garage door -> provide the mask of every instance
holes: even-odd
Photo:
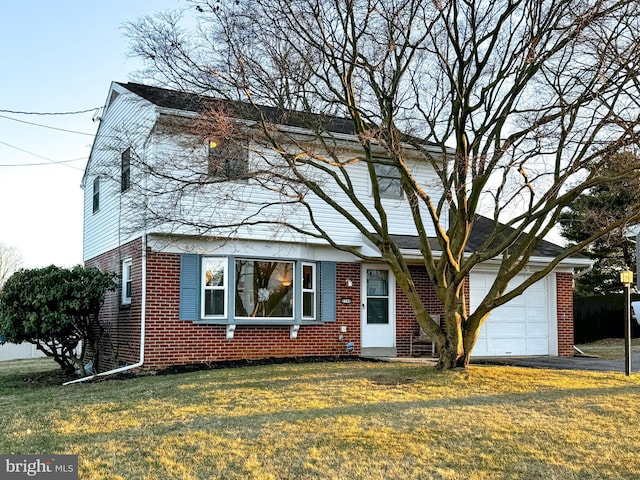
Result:
[[[544,279],[529,287],[523,294],[504,305],[494,310],[481,329],[478,340],[473,352],[473,356],[507,356],[530,355],[549,355],[549,308],[547,288],[548,280]],[[474,310],[491,286],[495,277],[493,273],[479,273],[470,274],[470,306]],[[519,275],[514,278],[510,284],[510,288],[518,285],[526,279],[526,275]]]

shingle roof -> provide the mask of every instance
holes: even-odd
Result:
[[[115,82],[119,85],[160,107],[198,113],[204,109],[223,108],[232,116],[249,120],[260,121],[259,110],[269,122],[276,124],[315,130],[325,132],[354,135],[356,132],[354,123],[352,119],[329,115],[281,109],[267,106],[256,106],[245,102],[222,99],[204,95],[129,82],[129,83]],[[405,139],[422,145],[440,148],[441,145],[423,140],[406,134]]]
[[[208,96],[134,83],[116,83],[122,87],[160,107],[198,113],[204,109],[219,108],[224,108],[229,111],[230,115],[249,120],[260,120],[259,116],[255,106],[243,102],[225,100]],[[303,128],[319,128],[320,130],[346,134],[355,134],[355,128],[352,120],[334,116],[314,114],[296,111],[278,109],[273,107],[259,106],[260,110],[267,120],[277,124]]]
[[[480,248],[485,239],[492,233],[495,227],[495,222],[487,217],[481,216],[477,216],[469,239],[465,249],[466,252],[472,252]],[[553,258],[562,253],[565,249],[562,247],[546,240],[542,240],[534,251],[534,256]],[[420,250],[420,244],[418,236],[402,235],[392,235],[392,237],[399,247],[403,249],[414,250]],[[436,251],[441,250],[436,238],[430,237],[429,242],[432,249]],[[512,231],[514,230],[506,226],[507,231]]]

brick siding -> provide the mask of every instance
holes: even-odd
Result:
[[[556,273],[557,323],[558,321],[558,356],[574,356],[574,335],[573,312],[573,275],[570,273]]]
[[[117,272],[121,276],[122,260],[132,258],[132,296],[130,305],[121,305],[120,281],[117,290],[106,295],[105,302],[100,311],[100,320],[105,330],[101,345],[101,370],[103,371],[124,365],[136,363],[139,359],[142,279],[142,240],[138,239],[87,261],[85,265],[96,267],[103,271]]]
[[[226,326],[198,324],[179,319],[180,275],[180,255],[147,251],[147,288],[146,309],[145,368],[155,369],[175,365],[243,359],[257,359],[273,357],[330,356],[348,355],[346,344],[351,341],[355,345],[351,355],[360,355],[361,289],[361,267],[359,263],[337,263],[336,321],[301,326],[296,339],[290,339],[290,326],[237,325],[233,339],[226,340]],[[101,319],[106,328],[102,347],[103,359],[102,370],[137,362],[139,354],[142,277],[142,241],[137,240],[90,260],[87,264],[106,270],[120,273],[122,260],[132,258],[132,300],[130,305],[121,305],[120,291],[109,294],[101,311]],[[557,273],[558,348],[560,356],[573,356],[572,275],[568,273]],[[418,333],[419,329],[407,297],[396,287],[396,346],[398,356],[408,356],[410,337]],[[411,272],[417,291],[423,296],[428,312],[442,316],[443,308],[423,266],[410,266]],[[465,292],[468,305],[469,289],[467,281]],[[346,327],[346,333],[339,332],[342,326]]]

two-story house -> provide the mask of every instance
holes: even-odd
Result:
[[[100,314],[106,329],[103,348],[106,366],[160,368],[170,365],[274,357],[361,355],[408,356],[412,336],[419,330],[408,301],[395,284],[393,274],[384,263],[375,261],[376,251],[357,229],[328,209],[314,208],[313,222],[330,233],[335,245],[348,247],[372,260],[366,260],[303,232],[311,220],[307,211],[287,203],[291,191],[254,183],[242,176],[252,162],[266,162],[259,143],[240,149],[222,145],[220,138],[195,139],[180,126],[195,119],[205,103],[217,100],[135,83],[112,83],[84,177],[84,259],[86,264],[121,274],[121,290],[108,298]],[[586,266],[581,259],[563,261],[558,268],[519,297],[494,311],[481,331],[474,355],[573,355],[572,277],[575,268]],[[414,226],[393,174],[382,171],[389,228],[408,258],[414,258],[413,274],[416,285],[432,315],[442,314],[442,307],[422,266]],[[471,308],[483,297],[496,274],[496,267],[489,262],[469,275],[468,300]],[[325,122],[344,153],[359,148],[349,121],[331,117]],[[349,166],[351,180],[365,206],[371,200],[370,183],[365,164]],[[549,261],[560,247],[544,242],[531,260],[532,267]],[[416,162],[411,172],[424,185],[436,184],[428,167]],[[480,242],[489,220],[481,218],[476,222],[470,245]],[[305,129],[293,115],[281,127],[304,137]],[[195,188],[202,174],[222,179],[202,188]],[[176,179],[192,177],[191,187],[177,185]],[[312,205],[314,195],[307,192],[305,199]],[[267,163],[256,168],[273,168]],[[513,281],[521,281],[526,272]]]

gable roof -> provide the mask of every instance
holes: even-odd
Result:
[[[251,104],[246,102],[223,99],[201,94],[187,92],[130,82],[126,83],[114,82],[118,85],[145,99],[158,107],[182,111],[198,113],[208,109],[225,109],[232,117],[255,121],[261,121],[260,113],[268,121],[274,124],[307,129],[315,131],[352,135],[356,135],[355,125],[352,119],[330,115],[282,109],[269,106]],[[404,133],[404,139],[429,147],[435,147],[441,150],[442,145],[424,140]]]
[[[267,106],[255,106],[245,102],[228,100],[202,95],[135,83],[125,83],[115,82],[120,86],[145,99],[159,107],[190,112],[199,113],[206,109],[221,108],[228,110],[231,116],[248,120],[260,121],[260,111],[269,122],[293,127],[312,128],[335,133],[356,134],[354,122],[350,119],[334,116],[310,113],[291,110],[285,110]]]

